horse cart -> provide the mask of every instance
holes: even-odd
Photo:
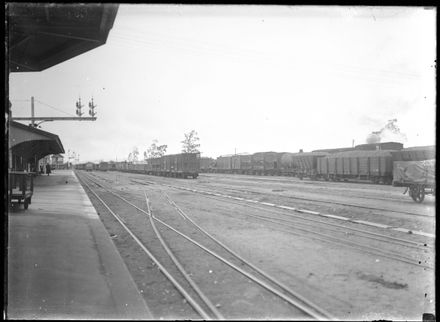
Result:
[[[393,169],[393,186],[397,186],[406,187],[404,194],[408,192],[410,197],[416,202],[419,203],[423,202],[425,195],[430,195],[435,196],[435,160],[425,160],[421,161],[395,161]]]
[[[8,191],[9,189],[9,202],[11,207],[16,204],[20,205],[22,202],[26,210],[31,203],[33,192],[33,178],[35,173],[31,172],[17,171],[11,171],[7,174],[9,174]]]

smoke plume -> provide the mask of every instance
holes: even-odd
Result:
[[[403,133],[401,133],[399,127],[396,125],[397,119],[393,119],[388,121],[388,123],[379,131],[375,131],[368,135],[367,140],[368,144],[374,143],[387,142],[396,142],[403,143],[407,141],[407,136]]]

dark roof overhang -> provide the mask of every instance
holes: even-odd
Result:
[[[113,25],[119,4],[101,4],[41,3],[9,3],[6,8],[7,28],[6,35],[7,45],[7,54],[10,72],[22,72],[41,71],[72,58],[106,43],[109,32]]]
[[[36,158],[37,160],[43,158],[44,156],[52,154],[65,153],[62,143],[57,135],[22,124],[14,121],[10,121],[9,136],[9,150],[14,155],[22,157],[27,160]]]

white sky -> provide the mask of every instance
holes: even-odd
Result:
[[[106,44],[42,72],[32,73],[12,73],[10,77],[10,96],[13,116],[30,116],[30,97],[35,96],[35,116],[75,116],[75,103],[80,95],[86,107],[93,94],[98,120],[94,122],[59,121],[41,123],[42,129],[59,135],[66,151],[74,151],[80,155],[80,161],[125,160],[135,145],[142,154],[155,139],[168,146],[167,154],[180,153],[184,133],[194,129],[199,133],[202,155],[214,157],[229,153],[269,151],[285,152],[310,151],[315,149],[345,147],[365,143],[367,135],[382,128],[389,119],[397,118],[397,124],[408,139],[404,147],[435,144],[435,107],[436,9],[426,10],[422,7],[377,7],[237,6],[131,5],[121,4]]]

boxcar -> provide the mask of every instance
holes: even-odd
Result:
[[[200,172],[213,172],[215,167],[215,159],[208,157],[201,157],[200,160]]]
[[[117,171],[124,171],[122,172],[128,171],[128,162],[125,161],[115,162],[115,167]]]
[[[258,152],[260,153],[255,153],[253,154],[251,159],[252,167],[252,174],[261,175],[265,174],[264,173],[264,152]]]
[[[143,162],[139,162],[141,163],[129,163],[128,166],[130,170],[130,172],[144,174],[146,173],[145,168],[145,163]]]
[[[279,159],[280,166],[282,174],[288,176],[292,176],[296,175],[296,167],[293,162],[293,157],[296,153],[285,152],[287,153],[281,153]]]
[[[231,173],[232,171],[232,155],[226,155],[222,156],[219,156],[216,160],[216,171],[220,173]]]
[[[114,161],[110,161],[108,164],[108,170],[111,171],[115,171],[116,169],[116,163]]]
[[[93,171],[95,168],[95,164],[91,162],[87,162],[85,165],[85,170],[88,171]]]
[[[105,162],[104,161],[100,162],[97,166],[97,170],[104,171],[108,171],[109,166],[108,162]]]
[[[142,172],[151,175],[188,178],[187,177],[197,178],[200,171],[200,153],[181,153],[183,154],[167,155],[157,158],[151,158],[147,159],[145,164],[142,164]]]
[[[267,175],[278,175],[280,174],[279,167],[280,166],[279,161],[279,153],[275,152],[265,152],[264,155],[264,174]]]
[[[156,162],[160,165],[159,175],[186,178],[188,177],[197,178],[200,170],[200,153],[183,153],[179,154],[162,156],[159,161]]]
[[[252,156],[249,154],[236,154],[238,155],[233,155],[231,158],[231,163],[232,173],[245,174],[249,174],[252,169]]]

